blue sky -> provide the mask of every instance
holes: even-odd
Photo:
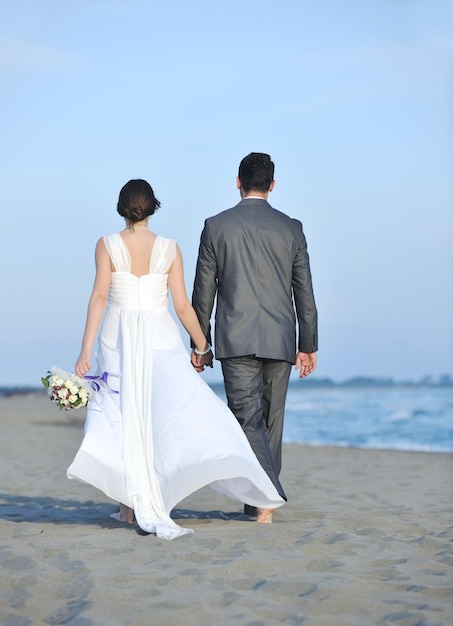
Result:
[[[98,237],[123,228],[115,207],[120,187],[131,178],[147,178],[163,205],[152,220],[152,230],[178,240],[184,256],[187,288],[191,292],[200,232],[205,218],[237,203],[235,179],[240,159],[251,151],[269,152],[276,164],[276,185],[269,202],[303,222],[309,246],[319,317],[320,350],[317,376],[343,380],[353,375],[389,376],[402,379],[453,372],[453,154],[452,131],[453,5],[447,0],[351,0],[209,1],[83,0],[76,2],[6,0],[0,5],[1,186],[2,222],[0,252],[2,280],[0,384],[35,384],[52,363],[71,371],[79,349],[94,272],[93,251]],[[221,378],[218,364],[209,379]]]

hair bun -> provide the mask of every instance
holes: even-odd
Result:
[[[139,222],[154,214],[155,210],[160,207],[160,203],[155,196],[152,188],[147,181],[140,179],[134,179],[125,184],[120,192],[117,206],[117,210],[120,215],[132,223]]]

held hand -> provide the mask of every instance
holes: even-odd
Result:
[[[191,363],[194,368],[198,373],[202,372],[204,368],[201,367],[197,362],[197,356],[193,349],[192,348],[191,357]]]
[[[193,348],[191,354],[191,361],[192,365],[199,374],[204,371],[205,367],[213,368],[213,355],[211,351],[203,355],[198,355]]]
[[[75,372],[77,376],[82,377],[86,375],[91,368],[91,355],[86,354],[82,352],[78,358],[75,367]]]
[[[317,364],[317,356],[316,352],[308,353],[298,352],[296,356],[296,360],[295,369],[300,370],[299,378],[303,378],[307,376],[313,372],[316,368]]]

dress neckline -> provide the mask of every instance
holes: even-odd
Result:
[[[136,277],[136,278],[140,278],[151,274],[151,271],[150,271],[157,240],[161,236],[155,233],[155,239],[151,251],[148,269],[148,272],[145,274],[137,275],[131,272],[131,268],[132,262],[131,255],[122,236],[120,232],[118,232],[117,235],[126,254],[129,262],[129,274]]]

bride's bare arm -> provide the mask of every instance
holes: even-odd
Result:
[[[171,266],[168,281],[175,311],[181,323],[192,339],[198,350],[201,352],[205,351],[208,345],[200,325],[196,314],[187,296],[184,279],[182,255],[178,246],[176,246],[176,257]]]
[[[75,373],[79,376],[84,376],[91,368],[91,364],[92,352],[95,340],[105,309],[107,302],[110,283],[112,274],[111,269],[110,258],[102,238],[97,242],[95,251],[96,273],[93,289],[89,300],[85,330],[83,335],[81,352],[77,360],[75,367]]]

